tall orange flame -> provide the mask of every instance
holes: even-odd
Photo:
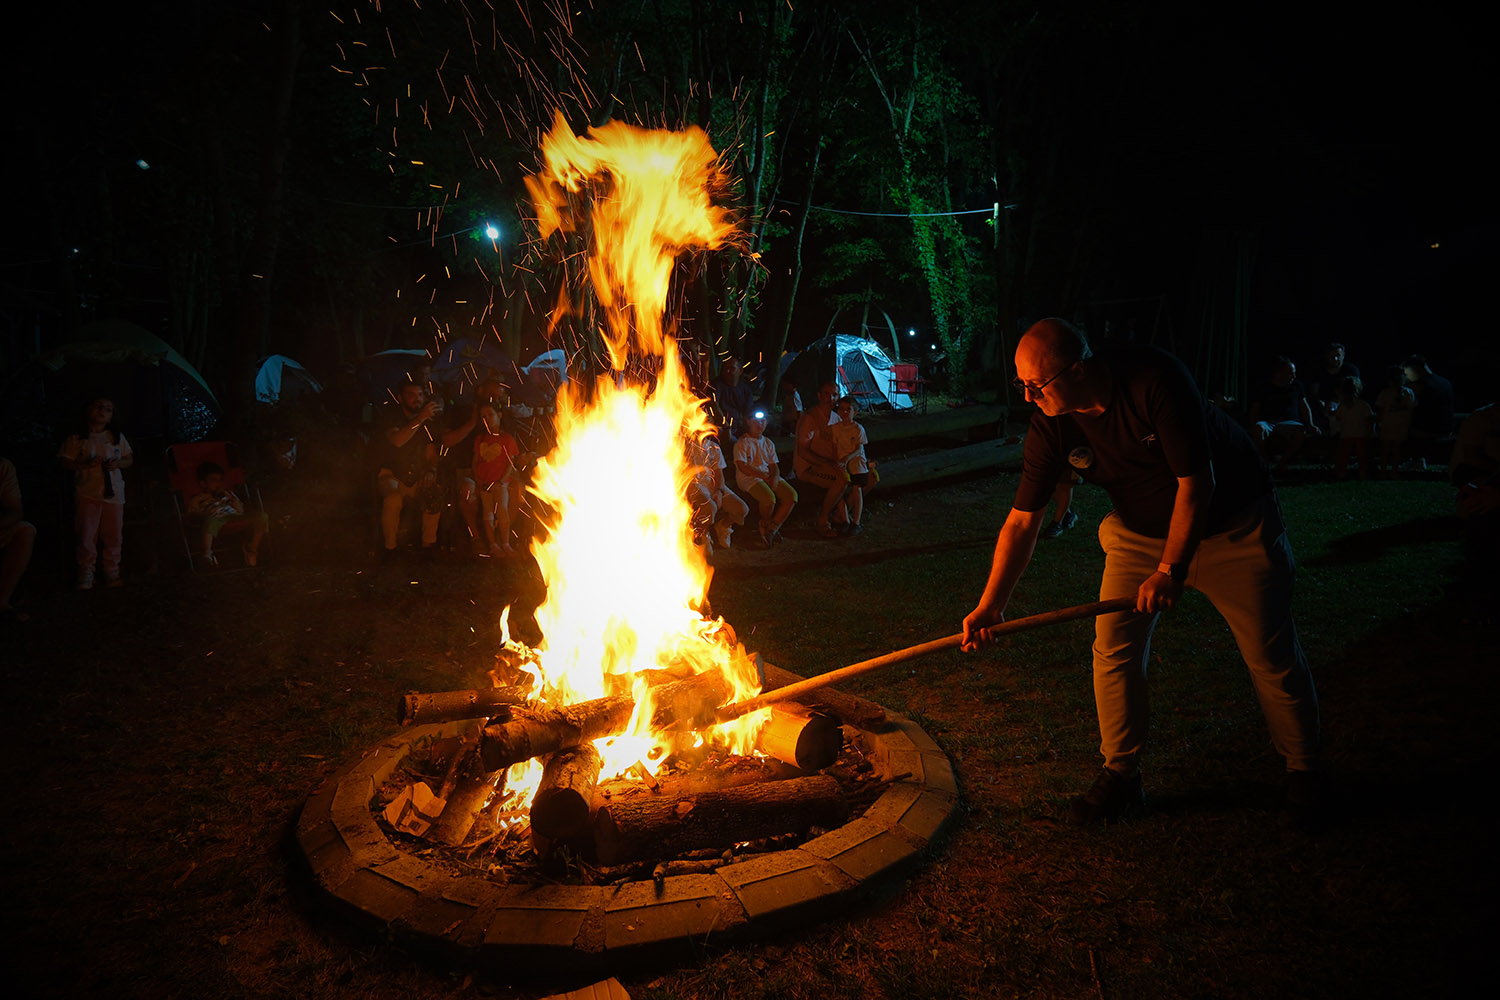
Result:
[[[691,390],[666,313],[673,263],[686,248],[717,248],[735,233],[730,214],[713,200],[726,186],[716,155],[702,130],[650,131],[616,122],[577,137],[559,114],[543,145],[543,170],[527,179],[543,239],[560,232],[585,238],[592,293],[606,324],[603,333],[615,375],[599,380],[591,399],[565,386],[557,398],[557,448],[539,461],[530,490],[556,514],[555,524],[531,546],[548,590],[535,616],[543,635],[539,659],[546,699],[566,703],[607,694],[607,679],[663,667],[719,670],[739,699],[759,690],[754,665],[741,646],[725,641],[728,630],[701,615],[711,574],[703,553],[692,544],[686,488],[696,471],[687,458],[686,443],[709,429],[702,401]],[[647,759],[654,735],[637,731],[602,747],[610,774]],[[716,736],[744,750],[763,716]],[[656,371],[653,387],[632,383],[622,374],[633,367]],[[646,686],[637,682],[638,719],[650,717]]]

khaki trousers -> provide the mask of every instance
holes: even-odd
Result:
[[[1248,670],[1274,745],[1286,760],[1287,770],[1316,770],[1320,746],[1318,708],[1314,682],[1296,631],[1291,609],[1295,564],[1275,493],[1270,493],[1232,528],[1202,540],[1190,565],[1186,585],[1203,593],[1228,623]],[[1136,766],[1145,746],[1149,715],[1147,676],[1151,636],[1159,616],[1125,612],[1098,617],[1093,652],[1094,686],[1105,766],[1125,772]],[[1132,596],[1159,564],[1164,540],[1131,532],[1112,511],[1099,527],[1099,539],[1107,557],[1100,588],[1100,599]]]

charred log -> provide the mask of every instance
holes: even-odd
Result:
[[[674,801],[651,797],[638,797],[599,808],[594,827],[596,850],[601,864],[612,865],[635,859],[672,857],[699,848],[727,848],[738,842],[785,834],[805,834],[812,826],[835,827],[846,820],[850,811],[835,780],[823,775],[717,791]]]
[[[485,727],[482,748],[484,764],[488,770],[498,770],[533,757],[576,746],[625,731],[636,706],[632,695],[618,695],[561,707],[536,710],[516,708],[508,722]],[[665,684],[653,690],[652,729],[693,728],[712,723],[714,710],[732,695],[727,685],[716,672],[708,672],[680,681]]]
[[[492,718],[507,715],[512,706],[525,704],[529,688],[522,687],[503,687],[480,690],[467,690],[440,692],[410,693],[403,696],[398,704],[397,721],[402,726],[469,719]]]
[[[536,835],[551,839],[571,838],[586,832],[591,818],[594,793],[603,758],[591,742],[578,746],[554,752],[547,760],[539,787],[530,805],[530,825]]]
[[[431,838],[451,846],[458,846],[467,838],[485,802],[493,791],[498,776],[488,772],[483,765],[478,747],[464,751],[457,770],[456,783],[441,813],[429,832]]]

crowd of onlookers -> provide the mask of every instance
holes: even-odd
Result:
[[[544,370],[509,388],[491,373],[453,384],[434,383],[428,365],[419,363],[391,393],[393,401],[364,417],[359,434],[363,444],[351,496],[370,496],[377,556],[384,561],[396,556],[407,524],[417,553],[467,548],[475,558],[507,558],[524,551],[538,513],[525,485],[537,459],[555,445],[553,418],[559,376]],[[1424,467],[1429,460],[1446,465],[1459,492],[1458,511],[1468,525],[1471,544],[1493,554],[1500,506],[1500,425],[1494,404],[1478,408],[1456,427],[1454,389],[1421,355],[1411,355],[1367,383],[1339,343],[1331,343],[1308,372],[1279,356],[1243,416],[1268,465],[1280,473],[1315,440],[1326,439],[1335,477],[1384,478]],[[708,554],[735,546],[768,548],[776,544],[802,493],[807,495],[812,533],[830,539],[861,534],[866,493],[880,481],[855,400],[830,382],[820,385],[809,407],[790,383],[778,387],[779,414],[749,385],[738,362],[730,358],[704,388],[712,425],[683,437],[695,474],[687,488],[695,542]],[[75,584],[79,589],[120,586],[126,470],[135,460],[129,440],[113,425],[113,402],[102,395],[89,401],[79,426],[60,444],[56,460],[72,478]],[[221,535],[240,537],[239,564],[255,567],[270,520],[226,484],[222,466],[206,461],[196,468],[197,491],[182,496],[189,541],[202,565],[217,566]],[[0,457],[0,621],[23,621],[28,616],[10,601],[32,555],[37,530],[24,519],[15,467]],[[1054,538],[1077,520],[1070,503],[1076,480],[1069,475],[1054,494],[1055,514],[1043,534]],[[768,433],[773,427],[792,441],[789,467]]]
[[[1343,343],[1329,343],[1317,363],[1301,375],[1293,359],[1281,355],[1274,360],[1270,375],[1258,385],[1251,398],[1247,422],[1266,462],[1281,474],[1312,439],[1331,439],[1334,476],[1343,480],[1349,473],[1351,461],[1361,479],[1390,477],[1403,470],[1420,469],[1451,444],[1455,429],[1455,396],[1451,381],[1433,372],[1425,357],[1416,353],[1381,370],[1376,380],[1366,381],[1359,368],[1347,359]]]

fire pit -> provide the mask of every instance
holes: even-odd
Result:
[[[296,826],[296,839],[320,894],[365,926],[482,968],[551,968],[616,967],[630,962],[669,960],[711,943],[731,943],[780,932],[791,922],[821,919],[859,903],[905,874],[949,822],[958,798],[952,763],[932,739],[911,720],[887,712],[884,719],[843,725],[844,740],[857,747],[882,779],[895,778],[873,804],[838,827],[790,848],[728,861],[711,872],[648,878],[617,885],[501,884],[481,874],[458,875],[397,846],[378,824],[371,806],[377,790],[423,741],[459,736],[467,723],[443,723],[412,728],[377,746],[329,778],[306,803]]]

